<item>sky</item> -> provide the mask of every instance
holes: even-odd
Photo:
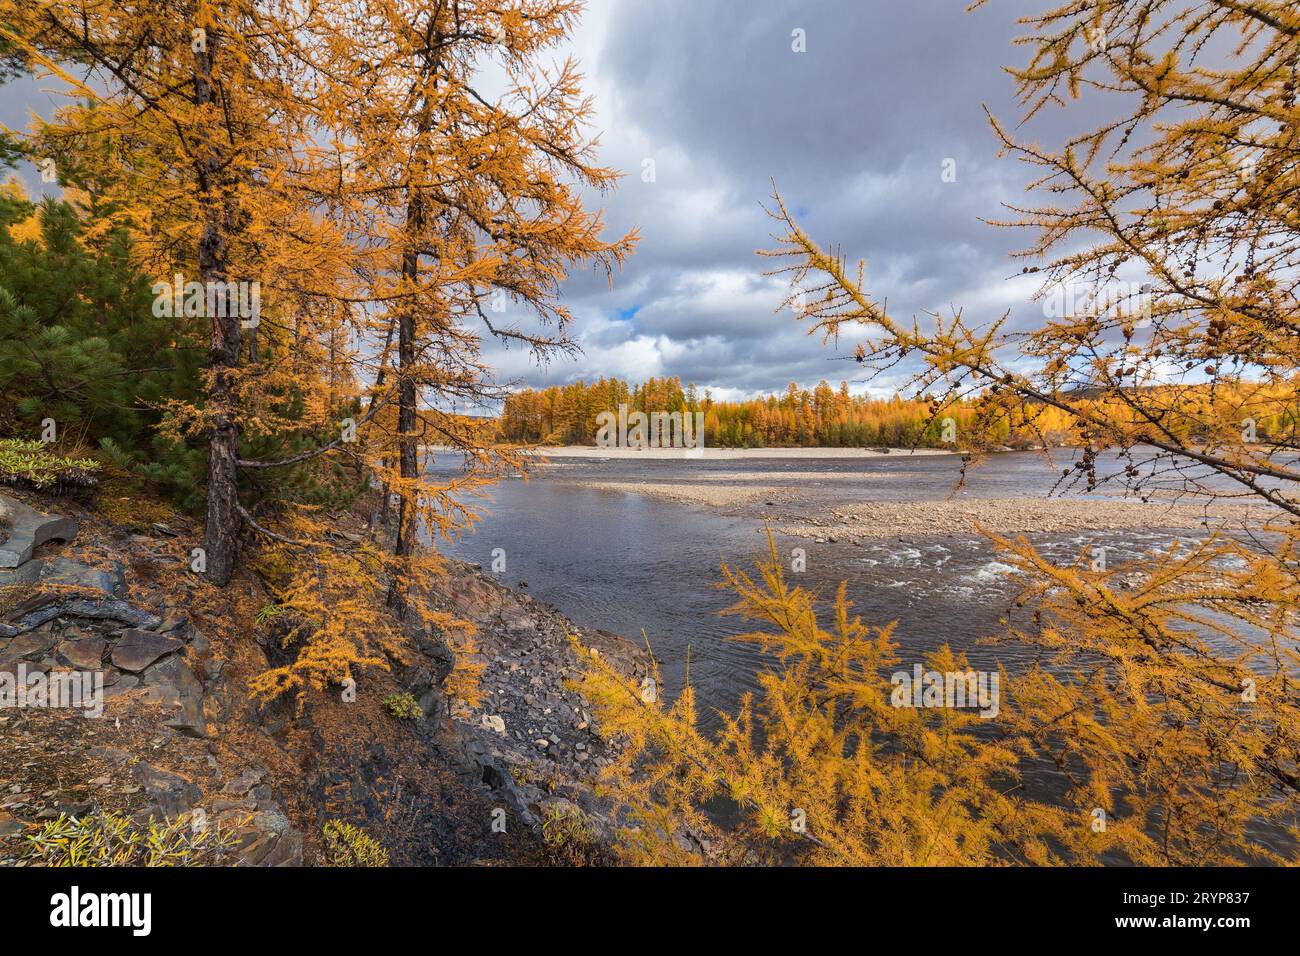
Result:
[[[1006,308],[1043,312],[1029,299],[1038,284],[1023,278],[1006,253],[1029,244],[1030,235],[982,223],[1005,212],[1000,203],[1023,198],[1029,171],[1013,159],[1001,158],[982,106],[1005,120],[1018,121],[1013,80],[1002,67],[1023,62],[1027,52],[1013,47],[1019,16],[1044,9],[1041,0],[1000,0],[969,14],[961,0],[592,0],[572,45],[595,101],[601,162],[626,173],[614,194],[587,196],[590,204],[604,206],[610,237],[637,226],[642,242],[609,288],[603,273],[579,272],[564,287],[582,354],[540,365],[522,350],[487,349],[500,374],[539,387],[607,374],[634,379],[673,374],[727,399],[847,378],[853,391],[886,394],[905,383],[906,373],[866,382],[850,359],[854,340],[823,344],[786,309],[775,313],[786,293],[786,280],[762,274],[773,265],[754,251],[772,246],[773,223],[763,211],[775,183],[804,228],[822,244],[841,244],[850,260],[867,259],[867,285],[897,316],[961,306],[968,317],[996,319]],[[955,160],[956,182],[942,181],[947,159]],[[795,30],[803,30],[805,53],[792,50]],[[653,161],[653,181],[645,181],[646,160]]]
[[[484,355],[502,381],[537,387],[611,375],[635,380],[672,374],[724,400],[847,379],[853,391],[886,395],[907,383],[906,370],[867,382],[852,360],[853,338],[825,344],[787,309],[776,311],[787,292],[787,279],[763,275],[773,265],[755,252],[772,246],[773,223],[763,211],[775,183],[802,226],[820,243],[841,245],[851,262],[865,257],[867,287],[897,318],[960,306],[969,320],[988,321],[1007,311],[1041,321],[1043,307],[1030,301],[1037,286],[1007,254],[1030,243],[1030,234],[983,223],[1004,214],[1002,202],[1022,200],[1030,172],[1013,158],[1000,158],[983,106],[1013,126],[1018,119],[1013,80],[1002,67],[1023,64],[1027,51],[1013,46],[1019,16],[1045,9],[1044,0],[996,0],[969,14],[961,0],[592,0],[567,49],[579,62],[595,104],[592,133],[600,138],[599,162],[626,174],[615,192],[585,195],[588,206],[604,208],[609,238],[638,227],[641,243],[610,285],[602,271],[578,270],[563,287],[580,353],[540,362],[526,350],[485,341]],[[47,112],[57,100],[29,79],[0,88],[0,122],[21,128],[29,109]],[[1059,143],[1066,120],[1059,110],[1035,122],[1034,137]],[[1088,117],[1071,108],[1071,130]],[[36,170],[21,173],[37,189]],[[956,181],[943,181],[949,159]],[[795,31],[802,31],[803,51],[797,53]]]

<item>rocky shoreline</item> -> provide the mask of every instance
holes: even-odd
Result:
[[[451,716],[466,744],[466,751],[482,764],[509,769],[523,816],[534,819],[532,808],[558,795],[576,804],[599,823],[605,823],[605,808],[593,795],[596,778],[621,752],[620,743],[601,736],[585,701],[567,683],[579,674],[580,663],[570,638],[580,647],[595,651],[636,682],[649,674],[648,656],[629,641],[611,632],[580,627],[553,607],[498,582],[475,565],[448,559],[446,578],[437,585],[447,609],[478,626],[478,662],[485,667],[479,679],[484,700],[478,707],[451,706]]]
[[[581,628],[554,609],[497,582],[474,566],[448,559],[444,576],[428,584],[446,609],[476,625],[483,700],[478,708],[447,700],[438,688],[449,667],[439,641],[417,637],[413,660],[365,678],[355,704],[316,694],[300,711],[287,701],[265,706],[250,699],[245,683],[277,654],[271,635],[259,633],[256,612],[269,599],[252,576],[219,590],[186,571],[187,541],[197,532],[182,520],[145,529],[118,527],[93,509],[25,493],[22,500],[0,494],[0,510],[23,518],[0,526],[0,671],[103,673],[103,715],[97,719],[67,708],[0,708],[0,865],[18,862],[21,837],[49,820],[109,810],[129,815],[139,824],[201,810],[211,822],[238,829],[237,865],[295,865],[320,862],[319,830],[327,818],[356,822],[392,850],[395,864],[547,863],[549,852],[542,825],[546,818],[580,809],[585,831],[606,848],[612,832],[605,805],[594,793],[595,778],[618,754],[619,742],[603,739],[584,701],[566,685],[580,667],[570,637],[636,678],[647,673],[645,656],[617,634]],[[393,691],[412,692],[426,708],[423,719],[397,720],[379,705]],[[502,833],[493,823],[503,807],[509,821]]]
[[[802,460],[875,458],[887,455],[904,456],[959,455],[961,451],[947,448],[915,448],[799,447],[736,448],[704,447],[691,449],[681,448],[653,448],[605,447],[581,445],[538,446],[534,452],[541,458],[570,459],[688,460],[728,460],[773,459]],[[432,445],[434,451],[441,450]]]
[[[1019,534],[1161,529],[1198,529],[1221,526],[1229,530],[1261,526],[1267,517],[1267,509],[1228,504],[1200,504],[1123,500],[1028,498],[848,503],[824,513],[787,517],[779,527],[783,533],[806,538],[851,541],[889,537],[921,538],[979,534],[982,528],[1001,534]]]

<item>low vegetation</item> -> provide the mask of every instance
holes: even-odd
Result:
[[[95,486],[102,466],[97,461],[87,458],[76,458],[55,454],[48,444],[33,440],[0,439],[0,484],[45,491],[64,491]]]
[[[191,814],[183,814],[169,820],[140,825],[124,814],[112,811],[100,811],[80,817],[64,815],[40,825],[22,838],[20,862],[30,865],[62,867],[151,867],[228,865],[234,862],[237,839],[234,828],[209,824],[200,826]]]
[[[414,720],[423,717],[423,712],[415,698],[408,692],[387,694],[382,700],[382,704],[391,715],[399,719],[408,720]]]
[[[330,820],[321,828],[324,847],[323,864],[332,867],[389,867],[389,854],[378,842],[354,825],[336,820]]]

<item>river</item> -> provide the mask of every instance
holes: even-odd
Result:
[[[591,489],[586,482],[700,482],[722,477],[729,483],[771,485],[787,472],[807,503],[874,500],[891,501],[941,500],[952,492],[960,464],[958,457],[894,455],[862,460],[635,461],[554,461],[527,479],[506,479],[493,487],[487,512],[471,534],[439,544],[444,553],[491,568],[495,548],[504,551],[505,569],[499,577],[553,605],[579,623],[647,641],[661,665],[669,695],[682,687],[689,654],[690,677],[704,708],[732,708],[742,691],[756,689],[755,672],[764,661],[754,647],[725,639],[746,629],[738,617],[720,615],[734,600],[717,586],[722,562],[748,571],[767,548],[760,508],[743,515],[656,499],[636,493]],[[796,547],[806,550],[807,571],[790,579],[832,598],[840,580],[848,581],[848,596],[865,621],[880,624],[897,619],[900,651],[908,661],[945,642],[967,654],[976,669],[991,669],[1000,661],[1013,669],[1029,650],[978,645],[978,639],[994,634],[1016,588],[1013,575],[984,537],[935,529],[934,535],[832,543],[776,534],[783,559]],[[972,470],[959,499],[1043,497],[1051,491],[1061,470],[1035,452],[996,454]],[[1084,549],[1106,546],[1107,561],[1124,561],[1177,540],[1193,541],[1195,532],[1130,530],[1027,536],[1054,560],[1072,560]],[[434,459],[433,472],[455,472],[460,460],[449,455]],[[701,714],[706,725],[716,720],[706,709]]]
[[[677,461],[554,459],[527,479],[507,478],[495,485],[473,532],[439,544],[444,553],[491,569],[496,548],[506,561],[499,578],[556,607],[576,622],[646,642],[659,662],[668,696],[679,692],[689,672],[704,728],[718,726],[717,710],[733,711],[743,692],[757,689],[756,673],[768,663],[754,646],[726,639],[748,629],[738,616],[721,614],[735,599],[718,585],[722,563],[749,571],[766,550],[764,514],[782,518],[780,502],[760,501],[727,509],[679,503],[623,490],[597,490],[589,484],[725,484],[732,487],[797,487],[803,515],[851,501],[969,501],[1041,498],[1053,493],[1079,498],[1098,497],[1056,485],[1074,458],[1067,450],[1049,462],[1038,452],[996,453],[971,470],[965,485],[953,495],[961,460],[954,455],[916,456],[898,453],[871,459],[772,459]],[[1014,573],[984,536],[936,527],[930,533],[848,541],[776,535],[777,548],[788,568],[792,548],[804,548],[807,569],[788,578],[832,600],[841,580],[856,612],[868,623],[898,622],[895,639],[908,670],[928,651],[945,643],[966,655],[973,669],[991,671],[1003,664],[1012,677],[1038,651],[1025,646],[979,642],[996,633],[1018,590]],[[1104,546],[1108,562],[1121,562],[1202,537],[1196,530],[1140,529],[1028,534],[1039,550],[1060,564]],[[1054,767],[1039,765],[1025,768],[1027,791],[1048,795],[1062,786]],[[448,476],[461,468],[457,455],[436,456],[430,471]],[[1289,843],[1286,835],[1268,826],[1253,836],[1278,850]],[[1112,475],[1124,466],[1114,456],[1102,456],[1098,472]],[[1172,491],[1182,483],[1176,476],[1163,483]]]

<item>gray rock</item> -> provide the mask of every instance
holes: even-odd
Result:
[[[90,756],[107,763],[111,766],[116,766],[128,762],[131,756],[128,751],[110,746],[93,746],[88,752]]]
[[[187,621],[171,632],[172,636],[180,640],[193,649],[196,654],[205,656],[210,650],[210,643],[202,632],[190,622]],[[161,628],[159,632],[165,632],[165,628]]]
[[[7,534],[7,539],[0,543],[0,568],[16,568],[31,559],[34,549],[49,541],[69,541],[76,535],[78,527],[76,522],[66,517],[41,513],[14,499],[0,495],[0,508],[5,514],[4,530]]]
[[[163,656],[176,652],[185,645],[178,639],[139,629],[127,629],[112,650],[112,663],[122,670],[137,673],[142,671]]]
[[[25,829],[23,823],[4,810],[0,810],[0,837],[5,837],[20,833]]]
[[[40,608],[22,614],[11,629],[20,634],[53,619],[61,617],[76,617],[100,620],[112,620],[145,629],[154,629],[162,622],[157,616],[141,611],[124,601],[115,599],[87,599],[59,600],[58,595],[46,594],[35,596],[31,601],[41,604]],[[3,626],[0,626],[0,636],[5,636]],[[30,602],[24,601],[20,607],[24,608]]]
[[[481,769],[481,779],[504,799],[528,826],[534,826],[537,821],[509,771],[493,757],[484,755],[476,757],[476,763]]]
[[[243,796],[262,781],[266,775],[266,771],[261,768],[252,767],[245,770],[236,778],[227,782],[222,792],[234,796]]]
[[[134,775],[151,802],[164,816],[173,817],[190,809],[201,799],[201,791],[193,782],[183,775],[160,769],[142,761],[134,767]]]
[[[121,675],[118,679],[111,684],[105,683],[104,695],[105,699],[111,699],[135,689],[141,684],[137,677],[130,675]]]
[[[21,621],[50,606],[58,603],[61,596],[55,592],[43,591],[37,591],[27,595],[7,609],[4,615],[5,619],[11,621]],[[20,569],[35,566],[39,570],[39,562],[32,562]]]
[[[21,660],[38,661],[51,651],[57,638],[48,627],[27,632],[13,638],[0,651],[0,666],[14,664]]]
[[[169,633],[178,629],[188,622],[188,617],[183,614],[169,612],[164,618],[161,624],[157,629],[160,633]]]
[[[432,661],[434,684],[441,685],[455,667],[455,654],[448,644],[441,640],[436,640],[421,646],[421,652]]]
[[[417,703],[425,717],[437,723],[443,709],[443,696],[441,690],[436,687],[431,687],[418,697]]]
[[[202,686],[181,657],[172,656],[148,669],[143,676],[143,684],[151,700],[175,711],[175,715],[163,723],[191,737],[206,737],[206,722],[203,705],[204,693]]]
[[[117,562],[113,562],[106,568],[94,568],[74,560],[59,557],[42,561],[40,576],[41,583],[80,587],[99,591],[111,597],[120,597],[126,592],[126,582],[123,566]]]
[[[239,866],[302,866],[303,839],[302,834],[294,829],[281,809],[276,804],[263,809],[259,809],[238,832],[239,842],[236,849]]]
[[[282,835],[278,838],[276,848],[265,857],[262,862],[262,866],[285,867],[301,867],[303,863],[303,853],[304,839],[302,834],[296,830]]]
[[[34,584],[39,581],[44,561],[37,559],[27,561],[15,569],[8,569],[0,570],[0,586],[8,586],[16,584]]]

